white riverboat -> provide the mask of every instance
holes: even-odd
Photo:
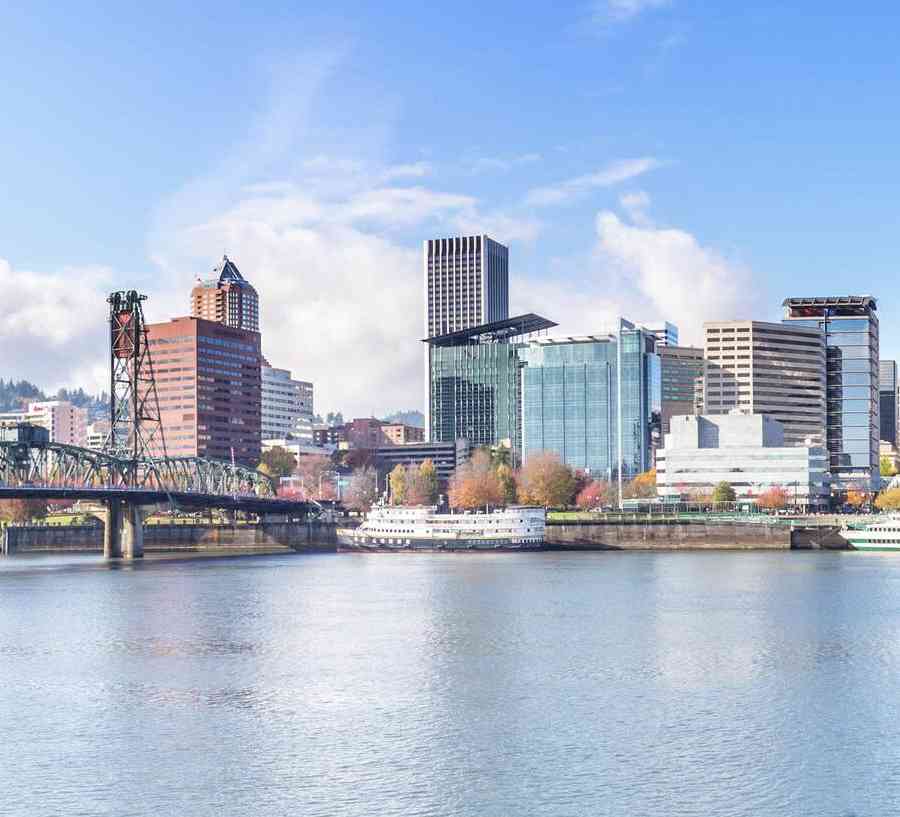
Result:
[[[877,521],[861,524],[857,523],[845,526],[839,532],[840,536],[845,539],[853,549],[864,551],[900,551],[900,515],[892,514],[879,517]]]
[[[516,506],[484,512],[464,512],[442,513],[434,506],[409,507],[377,505],[367,514],[364,522],[357,528],[338,528],[337,535],[340,550],[388,552],[401,551],[474,551],[537,550],[543,548],[545,529],[545,509],[536,507]]]

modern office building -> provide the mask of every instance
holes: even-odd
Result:
[[[661,387],[661,429],[663,435],[669,432],[671,416],[690,415],[697,413],[697,397],[698,389],[702,389],[704,369],[704,350],[699,348],[662,345],[657,345],[657,353],[660,359]]]
[[[754,414],[765,414],[779,421],[783,425],[786,445],[823,445],[825,424],[825,347],[823,333],[814,327],[752,321],[728,321],[704,323],[706,369],[704,379],[703,411],[705,415],[726,414],[734,409]]]
[[[840,296],[815,298],[788,298],[784,302],[786,325],[817,328],[824,333],[826,346],[826,395],[827,399],[826,440],[829,457],[832,487],[843,491],[853,486],[872,491],[880,485],[879,466],[879,328],[876,299],[870,296]]]
[[[425,337],[435,337],[506,319],[508,315],[508,249],[485,235],[478,235],[426,240],[423,247],[425,290]]]
[[[679,340],[679,334],[677,326],[666,321],[662,326],[643,327],[655,337],[658,351],[661,347],[674,347],[678,346]]]
[[[764,415],[735,412],[724,415],[676,416],[671,419],[671,431],[666,435],[664,447],[657,452],[657,495],[665,501],[683,501],[699,494],[710,494],[721,481],[730,484],[739,500],[752,499],[775,487],[784,489],[789,502],[800,507],[818,507],[828,503],[827,458],[824,447],[787,445],[781,422]]]
[[[426,339],[429,367],[429,398],[428,407],[429,437],[431,442],[454,442],[462,437],[476,447],[507,443],[517,456],[521,449],[521,369],[524,364],[518,356],[518,343],[557,324],[534,314],[525,314]]]
[[[618,474],[621,442],[622,477],[629,478],[652,467],[654,440],[658,439],[660,416],[660,367],[652,332],[621,320],[621,330],[615,334],[570,338],[540,338],[521,345],[519,355],[522,364],[522,449],[524,460],[532,453],[552,451],[571,467],[607,480]],[[623,430],[619,436],[619,417]],[[618,400],[621,393],[621,413]]]
[[[198,280],[191,293],[191,315],[231,327],[259,332],[259,305],[257,292],[242,275],[235,264],[224,254],[222,261],[214,270],[214,277],[208,280]]]
[[[896,446],[898,441],[898,395],[897,362],[892,360],[879,360],[879,404],[880,426],[880,441],[887,442]]]
[[[281,439],[294,435],[303,436],[301,432],[306,425],[311,425],[313,416],[313,384],[306,381],[293,380],[290,370],[272,368],[264,358],[261,369],[261,408],[262,440]]]
[[[152,352],[166,451],[171,456],[193,456],[234,462],[254,467],[259,463],[261,451],[261,361],[259,333],[193,317],[181,317],[168,322],[148,325],[148,339]],[[153,454],[162,455],[161,444],[157,441]]]
[[[87,410],[73,405],[67,401],[41,401],[29,403],[25,411],[0,413],[0,423],[11,425],[21,423],[26,423],[46,429],[49,434],[49,441],[67,445],[84,446],[87,435]]]
[[[401,446],[387,445],[374,449],[374,462],[380,476],[379,484],[384,485],[384,479],[396,465],[419,465],[426,460],[432,460],[437,476],[443,491],[459,465],[468,460],[471,452],[471,447],[464,438],[456,441],[421,443],[415,443]]]

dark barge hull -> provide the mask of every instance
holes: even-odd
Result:
[[[358,538],[344,537],[339,534],[337,552],[376,553],[441,553],[452,552],[481,553],[543,551],[547,546],[542,542],[517,543],[511,540],[463,540],[440,542],[430,539],[406,539],[392,543],[385,543],[374,541],[362,541]]]

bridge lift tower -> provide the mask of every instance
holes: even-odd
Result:
[[[167,455],[151,354],[142,303],[147,297],[134,290],[113,292],[107,299],[109,304],[111,376],[110,389],[110,431],[104,447],[107,452],[131,463],[128,486],[135,487],[140,460],[157,456],[165,459]]]

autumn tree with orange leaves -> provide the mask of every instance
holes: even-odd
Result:
[[[524,464],[519,477],[519,500],[526,504],[533,504],[548,507],[562,507],[571,504],[576,486],[576,479],[571,469],[561,461],[555,452],[542,451],[530,455]]]
[[[788,496],[787,492],[783,487],[777,486],[773,486],[760,494],[757,498],[757,507],[769,510],[780,510],[786,507],[788,500]]]
[[[472,510],[490,505],[502,505],[504,498],[504,490],[488,453],[479,450],[474,453],[469,461],[459,466],[450,482],[448,494],[450,506],[455,509],[467,509]]]

